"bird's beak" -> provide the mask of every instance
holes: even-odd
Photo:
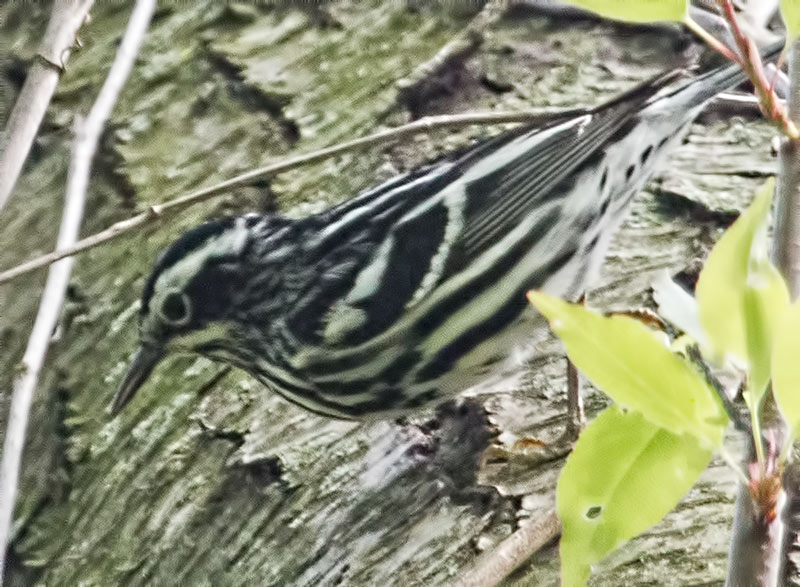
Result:
[[[157,346],[143,345],[137,351],[128,368],[125,374],[121,384],[113,398],[110,410],[112,416],[116,416],[128,403],[147,379],[154,368],[164,355],[163,349]]]

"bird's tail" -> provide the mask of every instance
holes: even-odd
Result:
[[[689,101],[688,107],[703,104],[721,92],[731,89],[747,79],[746,75],[739,64],[734,63],[718,67],[694,77],[683,85],[670,92],[668,96],[680,97]],[[773,61],[781,54],[785,45],[785,41],[781,40],[771,44],[762,50],[761,55],[763,60],[768,62]]]

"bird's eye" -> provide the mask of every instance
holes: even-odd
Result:
[[[164,297],[160,309],[160,314],[163,320],[172,326],[183,326],[190,320],[190,304],[188,296],[180,290],[171,290]]]

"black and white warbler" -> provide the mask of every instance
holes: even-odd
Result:
[[[532,334],[545,324],[524,297],[527,290],[540,289],[565,298],[577,299],[591,282],[630,203],[710,98],[744,80],[739,66],[731,64],[686,81],[683,71],[669,71],[602,105],[540,127],[520,126],[454,155],[388,181],[341,204],[298,221],[275,215],[251,215],[208,222],[184,234],[161,255],[143,291],[140,321],[141,344],[112,403],[114,414],[128,403],[162,357],[171,350],[190,351],[243,369],[289,400],[318,414],[347,418],[391,416],[437,402],[495,376],[522,368],[520,359],[530,357]],[[766,50],[767,58],[780,52],[782,44]]]

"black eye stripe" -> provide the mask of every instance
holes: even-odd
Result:
[[[235,216],[207,222],[185,233],[175,241],[160,255],[146,284],[143,292],[141,312],[145,315],[148,311],[150,302],[155,292],[155,284],[161,274],[183,258],[192,251],[202,247],[208,240],[217,236],[234,225]]]

